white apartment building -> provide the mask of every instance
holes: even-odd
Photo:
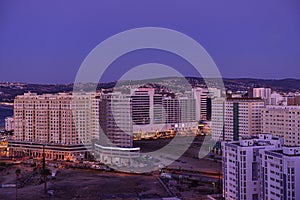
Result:
[[[216,98],[212,100],[212,118],[211,122],[212,132],[212,139],[215,141],[225,140],[224,130],[225,128],[225,107],[226,99],[224,98]]]
[[[276,105],[274,106],[279,105],[287,105],[287,97],[282,96],[282,95],[276,92],[273,92],[270,97],[270,105]]]
[[[186,97],[179,97],[179,102],[180,118],[180,122],[182,123],[195,122],[197,121],[196,116],[196,100],[194,98]]]
[[[260,167],[261,177],[260,175],[261,183],[261,199],[268,200],[278,199],[279,200],[296,200],[300,199],[300,147],[284,147],[279,150],[270,149],[265,151],[260,152]]]
[[[12,117],[6,117],[5,120],[5,129],[6,131],[10,131],[14,130],[14,118]]]
[[[253,88],[253,98],[262,98],[264,100],[265,104],[266,105],[270,105],[271,101],[271,88]]]
[[[192,89],[193,95],[196,101],[196,119],[199,120],[207,120],[207,99],[209,95],[208,96],[209,92],[208,89],[204,88],[201,88],[197,87],[199,88],[194,88]]]
[[[261,117],[262,123],[262,133],[270,133],[274,135],[274,136],[283,137],[285,138],[285,145],[290,146],[300,146],[300,106],[267,106],[266,108],[262,108],[262,119]]]
[[[100,141],[104,146],[123,147],[133,147],[133,133],[132,126],[133,128],[132,119],[132,103],[130,95],[123,94],[118,92],[103,94],[100,103],[100,127],[102,132],[100,136],[100,140]],[[107,137],[108,140],[102,138],[101,135]]]
[[[130,95],[123,94],[119,92],[113,92],[115,93],[102,94],[100,102],[100,131],[101,131],[99,140],[94,144],[94,152],[97,159],[106,164],[114,164],[118,166],[129,166],[131,163],[133,158],[138,158],[139,156],[140,148],[133,148],[133,139],[132,104],[132,100]],[[146,112],[143,112],[143,117]]]
[[[217,98],[213,100],[212,109],[212,138],[215,140],[238,141],[241,137],[245,137],[261,133],[261,110],[264,106],[264,101],[258,98],[227,98],[226,100],[221,98]]]
[[[282,147],[283,143],[283,139],[276,138],[269,134],[260,134],[256,137],[250,137],[246,139],[238,141],[228,142],[222,142],[223,162],[222,160],[223,183],[223,195],[225,199],[232,200],[256,200],[261,199],[260,167],[259,152],[265,149],[277,149]]]

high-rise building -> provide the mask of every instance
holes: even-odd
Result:
[[[180,108],[179,101],[177,98],[167,97],[163,97],[162,103],[163,103],[164,116],[164,120],[166,124],[173,124],[180,123]]]
[[[187,91],[183,94],[174,95],[166,94],[155,92],[155,88],[140,88],[131,90],[132,106],[133,131],[135,135],[146,135],[151,137],[159,132],[169,132],[174,130],[193,129],[197,130],[196,105],[196,100],[193,95],[192,91]]]
[[[253,98],[260,98],[264,100],[265,104],[266,105],[270,105],[271,101],[271,88],[253,88]]]
[[[270,149],[260,152],[260,171],[261,193],[261,199],[268,200],[276,199],[289,200],[295,200],[300,199],[300,147],[284,147],[281,149]]]
[[[23,155],[25,151],[28,156],[39,157],[42,155],[42,146],[45,145],[46,151],[46,157],[50,159],[69,159],[80,154],[87,154],[87,149],[84,145],[88,146],[91,144],[92,140],[97,138],[98,132],[93,132],[99,129],[95,126],[99,121],[93,113],[97,113],[98,94],[82,94],[74,96],[65,93],[36,95],[36,93],[26,93],[16,97],[14,103],[14,124],[15,128],[14,133],[14,140],[10,141],[9,145],[11,155]]]
[[[6,131],[10,131],[14,130],[14,118],[12,117],[6,117],[5,120],[5,129]]]
[[[225,114],[225,140],[239,140],[240,137],[246,137],[250,135],[256,135],[261,133],[261,109],[264,105],[263,101],[259,99],[241,98],[226,99]]]
[[[153,124],[161,124],[165,123],[165,117],[164,119],[165,113],[163,106],[163,98],[162,94],[154,94],[153,99]]]
[[[193,122],[197,121],[196,116],[196,100],[194,98],[184,97],[179,97],[179,99],[180,121],[182,123]]]
[[[207,102],[209,94],[209,93],[208,89],[204,88],[201,88],[197,87],[199,88],[194,88],[192,89],[193,95],[196,101],[195,103],[196,105],[196,119],[199,120],[207,120]]]
[[[285,145],[292,146],[300,146],[300,106],[267,106],[266,108],[262,108],[262,118],[261,116],[262,124],[262,132],[265,133],[270,133],[274,135],[274,136],[283,137],[285,138]]]
[[[277,149],[282,147],[283,143],[283,139],[278,138],[274,137],[270,134],[259,134],[258,136],[238,141],[228,142],[222,142],[222,151],[223,155],[222,161],[223,183],[223,196],[229,200],[233,199],[248,200],[257,200],[261,199],[261,185],[260,178],[262,171],[260,171],[260,158],[259,154],[262,150],[269,149]]]
[[[154,133],[158,130],[164,131],[171,127],[165,127],[166,121],[166,111],[163,104],[163,95],[155,92],[155,88],[137,88],[131,90],[132,108],[133,131],[135,134]]]
[[[108,139],[109,140],[104,140],[100,135],[100,143],[107,146],[124,147],[133,147],[132,122],[133,121],[132,114],[132,104],[131,97],[128,95],[122,94],[118,92],[103,94],[100,103],[100,127],[101,129]]]
[[[242,137],[246,137],[250,135],[256,135],[261,133],[261,110],[264,106],[263,100],[256,98],[227,98],[226,100],[221,98],[220,99],[216,98],[213,102],[212,117],[212,138],[215,140],[237,141]]]
[[[212,100],[212,121],[211,119],[212,127],[212,139],[216,141],[223,140],[225,140],[225,107],[226,99],[224,98],[216,98]]]
[[[78,135],[76,134],[76,130],[73,122],[73,118],[71,106],[72,102],[72,96],[67,94],[51,95],[52,94],[39,95],[32,93],[27,93],[16,97],[14,103],[14,109],[15,129],[14,134],[16,141],[21,141],[41,143],[73,144],[79,144],[80,142]]]
[[[133,148],[133,135],[132,100],[130,95],[123,94],[119,92],[115,92],[113,93],[103,94],[100,101],[100,136],[99,140],[94,143],[94,149],[95,157],[102,162],[106,164],[113,164],[119,166],[128,166],[132,163],[132,159],[139,157],[140,148]],[[141,113],[144,117],[145,112]]]
[[[154,94],[154,88],[138,88],[140,89],[133,90],[131,91],[132,105],[132,119],[134,124],[139,125],[144,125],[148,124],[153,123],[153,118]]]

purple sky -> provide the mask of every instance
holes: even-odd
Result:
[[[223,77],[279,78],[300,78],[300,0],[285,1],[281,0],[255,0],[243,1],[239,0],[213,1],[208,1],[193,0],[189,1],[165,0],[142,1],[138,0],[118,1],[109,0],[105,1],[53,1],[20,1],[0,0],[0,64],[1,68],[0,81],[15,81],[35,83],[69,83],[74,82],[76,73],[82,61],[93,48],[102,41],[119,32],[138,27],[153,26],[169,28],[179,31],[197,40],[208,52],[216,63]],[[157,62],[172,65],[179,70],[184,71],[186,75],[193,75],[193,71],[185,63],[179,64],[173,56],[157,52],[138,52],[129,56],[121,62],[116,62],[107,80],[116,80],[120,75],[119,67],[124,64],[129,68],[132,63],[144,63],[151,62],[151,57]]]

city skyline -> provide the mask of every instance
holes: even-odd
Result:
[[[185,2],[180,0],[150,1],[102,1],[92,0],[84,3],[78,0],[54,1],[14,1],[2,0],[0,7],[0,199],[73,199],[182,200],[186,199],[197,200],[203,199],[214,200],[300,200],[300,140],[300,76],[299,72],[300,54],[300,2],[296,0],[284,1],[280,0],[250,1],[229,0],[216,2],[194,0]]]
[[[219,2],[218,4],[194,1],[189,4],[184,4],[174,1],[144,3],[134,2],[129,3],[119,2],[97,2],[81,4],[74,2],[40,4],[34,1],[28,2],[23,7],[22,2],[15,3],[6,1],[2,3],[1,10],[2,16],[0,22],[1,33],[0,38],[1,45],[0,52],[2,71],[0,78],[3,81],[41,83],[73,83],[77,71],[80,65],[89,52],[98,44],[113,35],[129,29],[143,27],[165,27],[184,33],[203,45],[216,63],[223,77],[242,77],[275,79],[286,78],[300,78],[297,72],[299,60],[300,29],[298,25],[299,14],[296,9],[300,6],[296,0],[285,3],[278,1],[271,1],[259,2],[252,1],[242,5],[236,1]],[[195,73],[188,63],[170,53],[154,50],[145,50],[132,52],[121,57],[112,64],[108,72],[113,72],[105,79],[112,82],[135,65],[152,62],[157,62],[173,67],[177,70],[185,71],[185,76],[191,76]]]

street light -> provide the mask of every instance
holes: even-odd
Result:
[[[216,186],[215,182],[212,182],[213,188],[213,194],[215,194],[215,186]]]

